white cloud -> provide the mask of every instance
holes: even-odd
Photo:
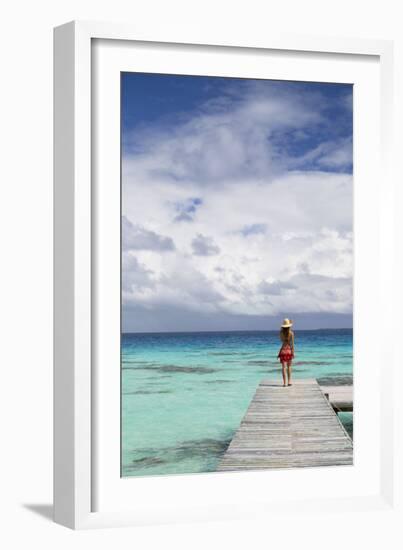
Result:
[[[160,235],[153,231],[139,225],[131,223],[126,216],[122,216],[122,244],[123,250],[144,250],[167,251],[171,251],[175,249],[174,243],[172,238]]]
[[[124,304],[138,305],[154,310],[167,306],[197,312],[255,315],[276,315],[280,312],[311,312],[352,313],[352,175],[332,172],[333,168],[343,168],[351,162],[351,143],[349,139],[324,142],[307,153],[297,161],[279,148],[285,134],[295,132],[303,140],[307,127],[311,130],[322,122],[322,110],[304,96],[287,93],[265,97],[258,85],[243,95],[235,91],[219,101],[203,105],[197,115],[169,132],[157,128],[141,132],[135,143],[137,154],[127,153],[123,160],[123,247],[132,252],[123,268]],[[302,169],[305,162],[313,162],[327,171]]]
[[[148,284],[141,279],[142,285],[134,286],[131,292],[124,294],[124,301],[126,305],[142,305],[149,309],[156,309],[167,306],[178,307],[188,310],[198,312],[213,312],[219,310],[221,302],[224,298],[207,277],[199,271],[194,268],[189,258],[182,258],[176,262],[176,266],[170,266],[170,269],[162,271],[157,279]],[[124,271],[124,280],[126,271]]]
[[[352,138],[350,136],[345,138],[325,142],[320,144],[312,150],[291,162],[294,167],[303,166],[308,162],[314,162],[323,169],[348,169],[352,166],[353,160]]]
[[[200,256],[212,256],[216,255],[220,253],[220,248],[216,245],[211,237],[206,236],[199,233],[193,238],[192,243],[193,254]]]
[[[155,283],[152,278],[153,272],[144,265],[140,264],[136,257],[124,252],[122,256],[122,270],[124,275],[122,283],[122,289],[125,296],[130,296],[130,294],[135,289],[137,291],[142,293],[146,289],[151,289],[155,287]]]
[[[184,185],[194,182],[201,182],[205,185],[213,185],[218,181],[227,180],[233,183],[249,177],[267,179],[278,175],[287,159],[283,151],[279,151],[276,144],[282,135],[301,130],[308,125],[312,128],[323,121],[319,102],[315,104],[306,94],[290,94],[283,88],[281,93],[276,92],[274,87],[271,94],[267,94],[268,88],[255,85],[246,87],[242,94],[234,94],[226,97],[224,102],[220,104],[210,102],[202,106],[199,112],[186,121],[173,128],[152,127],[136,131],[133,135],[131,149],[129,140],[128,151],[124,158],[123,168],[125,181],[134,176],[139,180],[146,179],[162,179],[176,184],[180,182]],[[137,152],[130,155],[130,150]]]
[[[156,254],[149,251],[138,251],[138,258],[153,271],[158,285],[146,296],[142,293],[141,304],[148,300],[153,307],[166,303],[196,310],[197,302],[202,310],[206,307],[207,300],[201,298],[200,290],[207,288],[210,296],[220,295],[215,304],[208,300],[208,308],[235,313],[269,315],[286,310],[306,312],[313,311],[351,312],[352,243],[351,221],[352,211],[352,176],[326,173],[292,173],[264,186],[249,182],[237,186],[225,185],[198,191],[205,194],[196,219],[185,227],[173,221],[171,202],[171,186],[162,187],[157,199],[151,193],[150,202],[131,202],[137,213],[127,214],[138,220],[140,210],[147,223],[148,212],[152,212],[154,225],[156,217],[160,219],[159,233],[170,236],[176,244],[176,251],[170,255]],[[350,288],[350,296],[346,291],[336,300],[330,298],[342,282],[345,289]],[[193,280],[194,285],[186,285],[186,295],[181,294],[178,287],[184,284],[183,273]],[[145,189],[139,186],[139,197],[146,197]],[[245,227],[258,227],[259,231],[244,231]]]

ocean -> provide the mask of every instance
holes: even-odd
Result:
[[[137,476],[213,472],[240,423],[260,381],[264,378],[281,378],[281,365],[276,358],[280,345],[278,330],[237,332],[129,333],[122,334],[121,386],[122,390],[122,476]],[[298,378],[314,377],[322,384],[336,385],[353,384],[353,334],[351,329],[328,330],[295,330],[295,358],[293,364],[293,377]],[[353,431],[352,413],[340,413],[339,417],[352,437]]]

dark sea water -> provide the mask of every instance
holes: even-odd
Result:
[[[137,476],[205,472],[214,471],[247,409],[258,385],[263,378],[281,378],[281,366],[276,358],[280,346],[278,332],[241,332],[122,334],[122,476]],[[352,350],[353,336],[351,329],[295,331],[296,355],[293,364],[294,378],[315,377],[322,385],[337,385],[352,384],[353,364]],[[352,435],[352,414],[341,412],[340,417],[348,432]]]

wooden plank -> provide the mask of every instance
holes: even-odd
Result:
[[[284,387],[276,380],[262,380],[258,387],[245,415],[228,448],[218,466],[218,471],[239,470],[253,470],[273,468],[289,468],[322,466],[349,465],[353,464],[353,445],[351,440],[321,388],[315,379],[294,380],[292,387]],[[330,389],[331,396],[338,392],[337,398],[342,395],[342,391]]]
[[[346,412],[353,412],[353,385],[348,386],[344,385],[342,386],[321,386],[323,393],[329,395],[329,400],[331,404],[335,411]]]

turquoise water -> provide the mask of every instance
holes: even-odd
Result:
[[[260,381],[264,378],[281,378],[281,366],[276,358],[279,348],[278,332],[247,332],[122,334],[122,476],[137,476],[204,472],[213,471],[237,428]],[[293,365],[294,378],[314,377],[322,384],[352,384],[352,329],[337,330],[295,331],[296,356]],[[344,413],[339,417],[352,435],[352,415]]]

